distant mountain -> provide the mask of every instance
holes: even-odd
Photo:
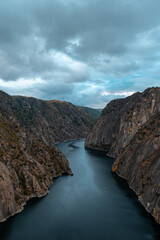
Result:
[[[111,170],[126,179],[130,186],[136,193],[147,211],[153,215],[156,221],[160,223],[160,145],[160,88],[156,88],[150,88],[141,93],[136,93],[131,96],[124,99],[119,99],[111,101],[103,110],[101,116],[86,138],[85,147],[105,150],[108,154],[116,159]]]
[[[79,107],[79,109],[83,110],[85,112],[90,116],[91,116],[94,121],[96,121],[100,118],[102,110],[103,109],[94,109],[87,107]]]
[[[35,197],[40,197],[46,195],[53,181],[53,178],[65,174],[72,174],[68,161],[64,156],[54,145],[54,143],[71,139],[84,138],[93,126],[95,123],[95,118],[92,117],[92,114],[87,113],[86,108],[80,108],[70,103],[53,100],[54,101],[45,101],[33,98],[17,96],[11,96],[0,90],[0,199],[0,221],[3,221],[7,218],[22,210],[28,199]]]

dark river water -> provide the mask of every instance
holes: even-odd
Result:
[[[160,239],[160,233],[159,226],[154,221],[146,212],[137,199],[134,193],[129,188],[125,181],[117,176],[112,174],[110,170],[113,161],[111,158],[107,158],[103,152],[93,151],[84,149],[84,140],[77,140],[58,144],[58,148],[66,155],[70,163],[74,176],[64,176],[55,180],[53,185],[50,190],[50,194],[41,199],[34,199],[28,202],[23,212],[11,218],[4,223],[0,223],[0,239],[9,240],[139,240]]]

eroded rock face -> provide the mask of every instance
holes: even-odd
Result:
[[[135,192],[138,196],[141,202],[144,206],[148,212],[152,214],[157,222],[160,223],[160,112],[148,120],[139,130],[127,146],[123,149],[121,151],[113,164],[112,171],[117,173],[121,176],[126,179],[130,186]]]
[[[105,150],[107,154],[116,158],[111,170],[127,180],[129,186],[133,189],[148,212],[152,214],[157,222],[160,223],[160,88],[151,88],[141,93],[137,93],[124,99],[115,100],[108,104],[103,111],[101,116],[97,123],[87,137],[85,144],[86,147],[91,148],[95,148]]]
[[[57,101],[42,101],[34,98],[18,97],[12,97],[1,91],[0,94],[0,221],[4,221],[10,216],[21,211],[27,200],[34,197],[41,197],[47,194],[54,178],[62,175],[63,174],[72,174],[68,161],[65,157],[54,145],[55,142],[63,141],[65,140],[85,137],[89,130],[96,121],[82,108],[78,108],[70,103]]]
[[[76,106],[68,102],[56,101],[57,100],[47,101],[43,101],[38,99],[32,98],[28,98],[18,96],[14,97],[11,97],[12,101],[11,106],[13,112],[16,118],[19,119],[21,125],[25,128],[29,127],[29,131],[32,132],[36,131],[39,136],[44,138],[47,143],[51,143],[63,141],[71,139],[85,138],[90,130],[94,125],[96,121],[92,116],[92,115],[87,112],[85,108]],[[91,109],[96,113],[100,114],[97,110]]]
[[[140,128],[151,116],[160,111],[160,88],[151,88],[141,93],[136,93],[131,96],[124,99],[119,99],[111,101],[102,112],[101,116],[94,127],[86,138],[85,147],[90,148],[95,148],[99,149],[106,150],[108,154],[112,157],[116,157],[121,149],[127,145],[136,133]]]

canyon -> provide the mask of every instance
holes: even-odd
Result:
[[[131,189],[135,192],[145,209],[160,223],[160,118],[160,87],[146,89],[143,93],[136,93],[126,98],[113,100],[102,111],[84,107],[76,106],[71,103],[62,101],[54,100],[46,101],[29,97],[15,96],[11,96],[0,90],[0,201],[0,222],[4,221],[9,217],[23,210],[24,206],[29,199],[37,197],[42,197],[47,194],[55,178],[64,175],[74,175],[65,156],[55,145],[59,142],[63,142],[69,140],[86,138],[85,145],[85,149],[96,149],[105,151],[107,155],[115,159],[112,166],[112,172],[117,174],[128,182]]]

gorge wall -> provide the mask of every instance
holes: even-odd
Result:
[[[115,172],[121,176],[126,179],[130,186],[134,191],[137,195],[139,199],[144,206],[148,212],[152,214],[156,220],[156,221],[160,223],[160,112],[150,118],[138,131],[128,145],[124,148],[122,150],[116,159],[112,167],[112,171]]]
[[[107,151],[108,155],[112,157],[116,157],[121,149],[127,145],[139,129],[151,116],[160,111],[160,88],[151,88],[141,93],[136,93],[129,97],[123,99],[119,99],[111,101],[103,110],[101,116],[90,133],[88,135],[86,139],[85,146],[89,148],[95,148]]]
[[[94,148],[106,151],[108,155],[112,156],[116,159],[113,165],[112,170],[127,180],[130,186],[136,193],[147,211],[152,214],[157,222],[160,223],[160,160],[159,156],[160,150],[160,113],[160,88],[150,88],[141,93],[136,93],[131,96],[124,99],[118,99],[110,102],[102,112],[101,116],[91,131],[86,138],[85,147],[88,148]]]
[[[63,174],[72,174],[68,161],[65,157],[54,145],[55,142],[78,138],[84,138],[95,123],[95,118],[82,107],[78,107],[70,103],[53,100],[54,101],[43,101],[38,99],[16,96],[10,96],[0,90],[0,221],[4,221],[10,216],[21,211],[26,203],[26,201],[34,197],[41,197],[47,194],[54,178],[62,175]],[[96,110],[90,110],[96,114]]]

